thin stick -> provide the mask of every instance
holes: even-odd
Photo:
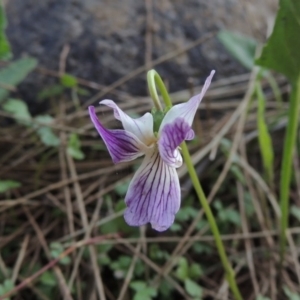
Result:
[[[26,235],[23,241],[18,257],[13,270],[11,281],[14,283],[18,277],[21,266],[26,253],[26,250],[28,245],[29,239],[29,235]]]
[[[0,295],[0,300],[3,300],[10,297],[16,293],[23,289],[29,285],[45,272],[50,269],[54,267],[59,261],[70,254],[75,250],[84,246],[96,244],[104,240],[113,238],[117,238],[119,236],[116,234],[110,234],[106,235],[95,237],[88,239],[79,241],[71,246],[63,252],[56,258],[52,260],[47,264],[35,273],[21,282],[20,284],[15,287],[10,291],[1,296]]]

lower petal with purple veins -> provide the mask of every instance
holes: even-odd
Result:
[[[125,202],[128,207],[125,212],[124,217],[127,223],[132,226],[140,226],[150,222],[154,230],[161,231],[167,230],[173,223],[175,216],[180,207],[180,188],[178,176],[175,168],[168,166],[161,158],[156,148],[152,152],[147,154],[142,164],[134,176],[129,186],[127,194],[125,198]]]
[[[133,134],[124,130],[109,130],[104,127],[98,119],[95,113],[95,109],[93,106],[89,106],[89,111],[91,119],[95,127],[105,143],[114,163],[124,162],[133,160],[138,157],[143,155],[148,148],[144,144],[140,142],[138,138]]]
[[[189,124],[182,118],[177,118],[171,123],[164,126],[161,130],[158,145],[159,151],[162,158],[168,165],[175,167],[180,167],[182,164],[182,160],[181,155],[178,150],[178,146],[185,140],[190,140],[194,138],[194,132],[191,128]]]

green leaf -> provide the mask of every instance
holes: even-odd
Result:
[[[235,225],[240,225],[241,223],[240,215],[239,214],[235,209],[229,208],[225,208],[227,209],[220,210],[218,214],[219,219],[224,222],[229,222]]]
[[[192,246],[194,252],[198,254],[210,254],[212,253],[212,249],[211,246],[200,242],[196,242],[195,244],[194,242],[193,248]]]
[[[242,171],[240,167],[238,165],[234,164],[232,164],[230,168],[230,170],[234,175],[238,181],[239,181],[243,184],[245,184],[246,181]]]
[[[50,146],[57,147],[60,143],[60,141],[58,137],[54,134],[53,130],[49,127],[40,126],[38,127],[37,128],[37,132],[41,140],[46,146]],[[46,124],[50,124],[54,122],[54,120],[51,116],[47,115],[39,115],[34,119],[40,123]]]
[[[150,300],[157,295],[157,292],[155,288],[151,287],[150,287],[143,281],[135,281],[130,284],[130,286],[131,288],[136,291],[136,292],[133,298],[135,300]]]
[[[6,112],[12,113],[18,120],[18,122],[22,124],[28,125],[31,124],[27,121],[30,121],[32,118],[27,105],[24,101],[17,99],[9,99],[4,103],[3,108]]]
[[[64,250],[64,248],[61,243],[56,242],[54,242],[50,244],[50,252],[52,257],[54,258],[58,258]],[[70,264],[71,260],[69,256],[66,256],[61,259],[60,259],[59,263],[65,265],[66,265]]]
[[[72,133],[69,138],[68,144],[67,151],[72,157],[78,160],[81,160],[85,158],[85,156],[81,149],[81,144],[78,135],[74,133]]]
[[[286,286],[283,287],[284,292],[289,300],[300,300],[300,295],[296,293],[294,293]]]
[[[277,14],[273,31],[267,43],[264,47],[261,56],[256,60],[256,64],[271,69],[278,71],[288,77],[292,83],[295,83],[300,73],[300,39],[298,38],[300,30],[300,1],[286,0],[280,0],[279,5],[279,10]]]
[[[7,22],[5,12],[3,5],[3,1],[0,1],[0,60],[7,60],[11,58],[12,57],[11,48],[6,36],[5,30],[7,26]]]
[[[56,84],[58,85],[55,85],[48,87],[44,89],[40,92],[39,93],[37,97],[38,97],[38,100],[44,100],[52,97],[56,97],[60,95],[64,92],[64,87],[62,85]]]
[[[300,208],[295,205],[292,205],[290,209],[290,211],[291,215],[293,215],[299,222],[300,220]]]
[[[203,273],[203,272],[199,264],[195,263],[194,263],[190,266],[189,271],[189,277],[193,279],[196,279],[200,277]]]
[[[135,281],[131,283],[130,286],[133,290],[138,291],[140,291],[146,288],[146,283],[143,281]]]
[[[33,58],[23,58],[11,63],[5,68],[1,70],[0,71],[0,83],[6,84],[11,86],[15,86],[22,82],[26,77],[37,65],[37,60]],[[0,88],[0,103],[8,96],[9,92],[9,91],[3,88]]]
[[[194,281],[190,279],[187,278],[184,283],[185,287],[185,289],[190,296],[195,297],[201,298],[203,293],[203,288]]]
[[[149,255],[151,259],[156,260],[167,260],[169,258],[169,254],[166,250],[162,250],[159,246],[158,244],[151,244],[149,250]]]
[[[98,254],[97,258],[98,264],[103,266],[108,265],[112,264],[111,263],[111,260],[109,256],[105,253],[100,253],[102,254]]]
[[[267,125],[265,119],[265,104],[266,100],[262,90],[261,85],[258,81],[256,84],[256,89],[258,104],[257,121],[258,133],[258,137],[260,149],[261,154],[264,168],[267,175],[268,181],[270,184],[273,180],[273,170],[274,154],[271,137],[269,133]]]
[[[117,185],[116,185],[114,189],[117,194],[122,197],[125,196],[125,195],[127,192],[130,181],[131,180],[128,180],[124,181],[124,182]]]
[[[17,182],[18,181],[8,180],[0,180],[0,193],[3,193],[11,189],[17,188],[21,186],[21,183]]]
[[[175,232],[180,232],[178,231],[182,230],[182,226],[181,225],[177,223],[173,223],[171,227],[170,226],[170,231]]]
[[[170,295],[174,288],[173,287],[167,280],[163,279],[160,283],[159,287],[159,291],[162,296],[167,299],[171,299]]]
[[[197,210],[194,208],[190,206],[185,206],[180,209],[176,216],[176,220],[182,222],[184,222],[194,218],[197,214]]]
[[[71,88],[77,86],[78,83],[76,77],[73,76],[69,74],[65,74],[60,78],[60,82],[64,87]]]
[[[0,296],[1,296],[10,291],[14,288],[14,284],[13,283],[10,279],[6,279],[1,285],[0,283]],[[2,300],[8,300],[11,298],[5,298]]]
[[[57,285],[57,281],[55,276],[52,272],[48,271],[47,271],[45,272],[44,272],[40,278],[40,282],[44,284],[45,285],[49,286],[54,287]]]
[[[176,275],[179,279],[183,281],[187,279],[189,276],[189,269],[187,259],[185,257],[181,257],[178,262],[178,266],[176,270]]]
[[[229,53],[237,60],[246,68],[250,70],[252,69],[254,62],[255,53],[257,45],[257,42],[252,38],[235,33],[225,30],[223,30],[218,33],[218,38],[222,43]]]

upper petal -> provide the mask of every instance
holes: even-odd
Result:
[[[211,71],[210,76],[207,78],[200,94],[197,95],[192,97],[188,102],[179,104],[174,106],[168,111],[163,120],[160,126],[159,133],[167,123],[172,123],[176,118],[180,117],[185,119],[184,120],[191,126],[192,125],[195,114],[200,103],[210,84],[215,71],[213,71],[215,70]]]
[[[138,137],[140,141],[147,145],[152,141],[154,137],[153,130],[153,116],[149,113],[144,114],[141,118],[133,119],[130,117],[120,109],[114,101],[110,100],[104,100],[99,103],[110,107],[113,108],[115,118],[121,121],[124,128],[126,130],[132,133],[137,137]]]
[[[144,145],[134,134],[125,130],[109,130],[104,127],[103,126],[98,119],[95,113],[95,108],[91,105],[89,108],[89,113],[92,121],[95,127],[106,145],[114,163],[130,161],[144,154],[149,148]]]
[[[178,176],[175,168],[168,166],[161,158],[157,150],[154,147],[153,151],[146,154],[143,163],[135,174],[130,184],[125,198],[125,202],[128,207],[125,212],[124,217],[127,223],[132,226],[140,226],[150,222],[153,228],[158,231],[163,231],[167,229],[173,224],[175,216],[180,206],[180,188]]]
[[[189,140],[194,138],[194,132],[191,128],[189,124],[182,118],[177,118],[171,123],[164,126],[161,131],[158,143],[159,152],[164,162],[171,166],[176,167],[180,167],[182,164],[182,158],[179,152],[178,147],[184,140]]]

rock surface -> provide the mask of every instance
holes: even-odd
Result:
[[[106,85],[110,84],[145,63],[145,34],[147,30],[147,12],[144,1],[126,0],[113,1],[109,0],[10,0],[5,3],[9,24],[7,32],[15,57],[30,55],[36,57],[39,61],[41,66],[54,70],[58,70],[60,53],[66,43],[71,47],[66,64],[66,71],[77,76]],[[272,19],[276,11],[276,0],[267,0],[263,1],[255,0],[212,0],[208,1],[200,0],[170,0],[154,1],[145,0],[152,4],[153,19],[151,23],[152,41],[152,60],[188,44],[210,32],[216,32],[220,29],[224,28],[237,31],[252,36],[261,41],[265,39],[267,30],[272,25]],[[174,91],[186,88],[188,78],[192,79],[195,84],[200,84],[209,73],[211,69],[216,69],[218,78],[241,73],[246,71],[229,56],[218,40],[214,37],[202,45],[198,46],[175,58],[161,64],[155,68],[170,82],[170,89]],[[147,87],[144,83],[145,73],[120,88],[135,95],[144,95]],[[47,78],[32,75],[27,80],[31,95],[46,83]]]

